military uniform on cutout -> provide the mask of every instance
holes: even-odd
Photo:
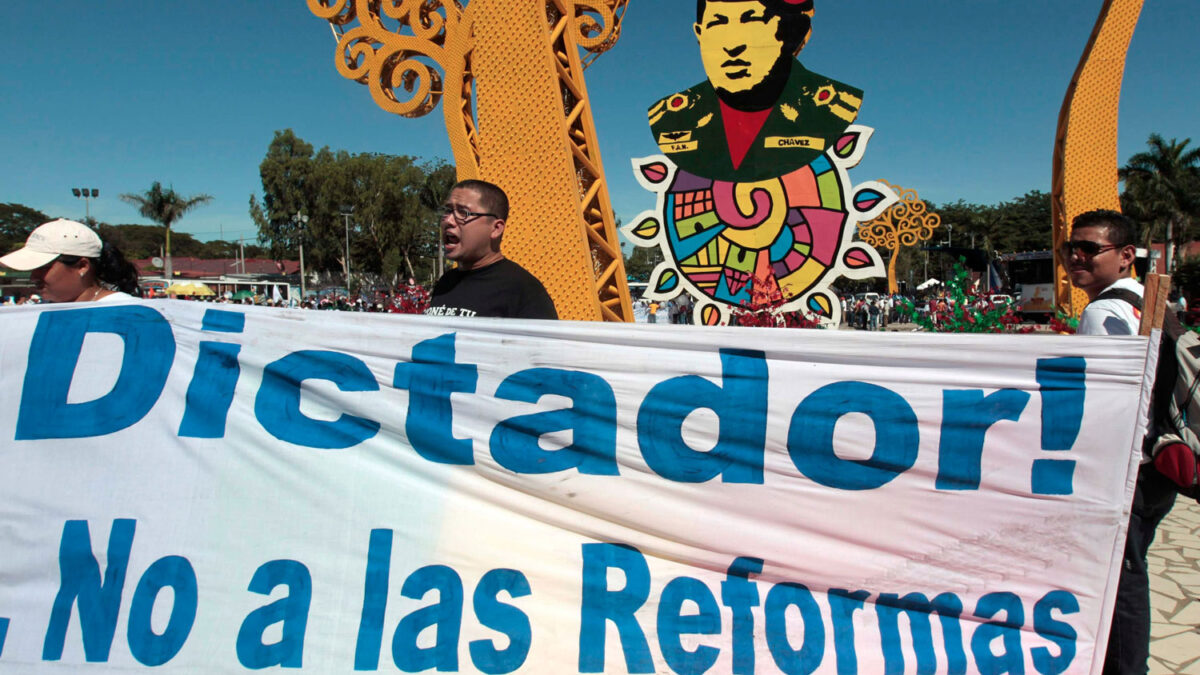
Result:
[[[733,166],[717,93],[708,80],[659,101],[650,108],[648,113],[651,130],[661,150],[683,170],[696,175],[723,181],[750,182],[778,177],[812,162],[843,134],[848,126],[856,119],[863,95],[863,91],[806,70],[798,61],[794,61],[786,85],[738,168]]]

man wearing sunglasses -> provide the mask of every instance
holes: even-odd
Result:
[[[457,263],[457,268],[446,271],[434,286],[426,315],[547,319],[557,319],[556,309],[549,295],[539,280],[515,262],[505,258],[500,249],[509,209],[507,196],[499,186],[480,180],[466,180],[455,184],[441,209],[442,245],[447,259]]]
[[[1135,258],[1135,227],[1130,219],[1116,211],[1096,210],[1081,214],[1073,221],[1071,235],[1062,252],[1072,283],[1087,293],[1090,301],[1081,316],[1077,333],[1087,335],[1137,335],[1139,328],[1143,287],[1129,275]],[[1103,671],[1104,675],[1143,675],[1147,672],[1150,632],[1150,596],[1147,554],[1158,524],[1174,504],[1174,490],[1151,464],[1143,464],[1138,473]]]
[[[1135,258],[1135,229],[1132,221],[1121,213],[1107,210],[1094,210],[1082,214],[1074,219],[1069,242],[1065,243],[1061,252],[1072,283],[1087,294],[1090,301],[1081,316],[1077,333],[1087,335],[1137,335],[1139,328],[1141,311],[1126,300],[1111,296],[1116,289],[1124,289],[1142,297],[1143,286],[1129,275]]]

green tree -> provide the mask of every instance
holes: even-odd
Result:
[[[2,203],[0,207],[0,255],[6,254],[23,244],[32,230],[52,219],[43,212],[18,203]]]
[[[359,235],[351,249],[360,270],[382,275],[387,286],[394,287],[398,279],[397,270],[387,270],[389,257],[402,259],[408,276],[420,276],[414,264],[415,258],[428,256],[435,234],[428,226],[428,210],[422,205],[421,196],[427,176],[411,157],[380,154],[357,154],[342,159],[340,183],[348,187],[339,193],[347,205],[352,207],[351,225]]]
[[[404,275],[427,280],[435,275],[434,261],[440,242],[435,213],[455,177],[453,167],[440,162],[418,164],[414,157],[373,153],[354,154],[323,148],[314,153],[312,146],[288,130],[276,133],[260,166],[263,189],[262,201],[252,195],[249,210],[259,229],[260,240],[266,242],[276,260],[292,255],[300,243],[304,242],[306,267],[328,272],[351,270],[353,278],[393,287]],[[303,213],[307,220],[302,227],[294,220],[297,213]]]
[[[257,196],[251,195],[249,204],[251,217],[258,229],[260,241],[265,243],[272,258],[278,261],[296,255],[299,246],[305,242],[306,228],[294,218],[299,214],[307,215],[312,223],[314,190],[311,184],[313,169],[313,146],[300,138],[290,129],[276,132],[259,167],[264,197],[260,205]]]
[[[171,226],[194,208],[212,201],[212,196],[203,194],[186,197],[176,193],[172,187],[164,190],[159,181],[154,181],[148,191],[139,194],[129,193],[121,194],[120,198],[138,209],[140,215],[160,224],[164,228],[165,238],[165,266],[164,275],[168,280],[172,279],[171,248]]]
[[[1148,225],[1147,241],[1160,230],[1165,228],[1164,239],[1167,245],[1167,272],[1171,271],[1177,261],[1175,251],[1182,250],[1182,244],[1194,237],[1193,226],[1200,213],[1200,148],[1187,149],[1191,139],[1165,141],[1159,134],[1155,133],[1147,139],[1148,150],[1133,155],[1118,174],[1125,184],[1122,205],[1129,215]]]
[[[991,212],[992,219],[988,226],[991,231],[990,242],[996,250],[1007,252],[1042,250],[1051,248],[1053,244],[1053,234],[1051,199],[1051,194],[1038,190],[1033,190],[1021,196],[997,205]]]
[[[457,181],[457,174],[454,166],[443,162],[434,162],[423,167],[426,173],[425,184],[421,192],[421,200],[424,207],[429,211],[432,222],[432,231],[436,234],[434,245],[436,252],[437,265],[431,276],[431,280],[440,277],[444,272],[444,252],[441,245],[441,225],[440,208],[447,198],[452,187]]]
[[[1188,299],[1190,308],[1192,302],[1200,301],[1200,259],[1193,258],[1183,261],[1172,273],[1172,284],[1174,288],[1181,290]]]
[[[639,282],[648,282],[650,276],[653,271],[664,259],[659,246],[643,247],[634,246],[632,251],[625,261],[625,268],[628,280]]]

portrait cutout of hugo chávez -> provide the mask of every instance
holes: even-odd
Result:
[[[862,101],[862,91],[805,69],[795,57],[810,36],[814,0],[699,0],[694,29],[708,80],[657,101],[649,110],[649,125],[662,156],[635,161],[635,174],[644,187],[659,194],[659,207],[626,230],[636,245],[662,247],[667,261],[653,274],[647,295],[665,300],[686,290],[698,298],[696,320],[708,324],[727,322],[730,307],[780,305],[836,320],[839,309],[827,286],[838,274],[859,278],[876,275],[882,263],[872,248],[850,242],[853,229],[846,225],[881,211],[895,197],[880,184],[865,184],[851,190],[844,171],[860,159],[871,130],[853,125]]]

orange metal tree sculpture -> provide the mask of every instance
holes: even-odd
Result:
[[[888,287],[890,293],[897,293],[896,266],[900,248],[915,246],[921,241],[928,241],[941,223],[940,216],[928,210],[927,204],[919,198],[916,191],[880,181],[892,189],[899,200],[874,219],[859,225],[858,234],[861,240],[877,249],[887,249],[890,253],[887,269]]]
[[[631,303],[583,73],[586,64],[615,43],[627,0],[473,0],[466,4],[450,0],[307,0],[309,11],[331,23],[338,37],[336,67],[342,76],[367,85],[375,102],[384,110],[406,117],[424,116],[441,103],[459,179],[478,178],[500,184],[509,195],[514,215],[506,228],[505,252],[540,277],[555,301],[561,319],[632,321]]]
[[[1119,102],[1127,52],[1144,0],[1105,0],[1089,41],[1068,89],[1060,114],[1053,155],[1052,199],[1053,237],[1055,256],[1055,302],[1059,312],[1078,316],[1088,301],[1086,294],[1071,285],[1066,272],[1066,262],[1060,255],[1061,246],[1070,236],[1070,221],[1084,211],[1101,208],[1119,210],[1117,141]]]

